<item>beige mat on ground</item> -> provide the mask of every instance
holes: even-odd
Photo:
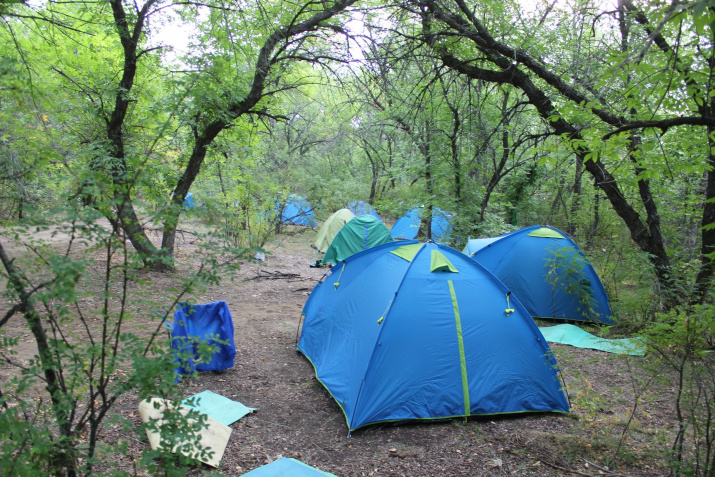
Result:
[[[200,432],[201,439],[200,441],[204,449],[210,448],[212,455],[211,459],[202,457],[198,449],[192,450],[179,450],[182,454],[194,458],[211,466],[216,467],[219,465],[232,431],[231,428],[214,419],[207,417],[207,421],[208,427],[204,429]],[[158,398],[153,398],[149,401],[145,400],[139,403],[139,412],[143,422],[145,423],[152,419],[157,419],[159,427],[161,427],[163,411],[165,408],[165,400]],[[151,431],[147,430],[147,436],[152,449],[157,449],[160,445],[161,437],[159,432]],[[185,415],[190,410],[183,406],[179,406],[180,412]],[[177,443],[175,448],[184,446],[187,442]]]

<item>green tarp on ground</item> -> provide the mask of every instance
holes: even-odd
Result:
[[[627,354],[635,356],[643,356],[645,353],[645,346],[643,342],[638,339],[629,338],[619,339],[607,339],[599,337],[589,333],[575,325],[567,324],[561,324],[556,326],[538,327],[548,342],[552,342],[564,344],[576,347],[594,349],[607,352]]]
[[[333,474],[327,473],[314,468],[302,462],[295,459],[282,457],[276,461],[253,470],[243,475],[243,477],[333,477],[337,477]]]
[[[182,401],[182,405],[191,408],[212,418],[226,425],[230,425],[250,413],[257,410],[256,408],[250,408],[237,401],[234,401],[219,394],[213,393],[212,391],[206,390]]]

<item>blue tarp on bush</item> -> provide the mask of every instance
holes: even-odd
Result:
[[[213,303],[203,304],[194,304],[180,303],[174,314],[174,320],[171,332],[171,346],[175,353],[180,354],[186,352],[190,353],[189,359],[175,371],[181,374],[190,374],[194,371],[216,371],[231,368],[234,364],[236,352],[234,341],[234,328],[231,314],[225,301],[218,301]],[[199,341],[203,341],[218,348],[209,362],[203,363],[194,362],[198,352]],[[226,344],[220,344],[217,340],[226,341]],[[177,357],[177,363],[181,359]]]

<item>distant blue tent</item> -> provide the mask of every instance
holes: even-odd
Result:
[[[233,367],[236,350],[234,342],[234,328],[231,314],[225,300],[206,304],[196,304],[180,303],[174,314],[173,324],[169,326],[171,338],[171,347],[177,355],[186,354],[188,358],[186,363],[178,368],[177,372],[181,374],[190,374],[194,371],[217,371]],[[198,341],[204,341],[217,347],[217,351],[212,355],[211,360],[205,363],[197,363],[193,358],[198,356]],[[219,343],[216,339],[227,342],[225,344]],[[177,357],[177,363],[181,360]]]
[[[343,411],[350,431],[373,423],[419,419],[434,419],[534,411],[552,411],[569,412],[569,405],[558,380],[555,360],[546,341],[526,310],[493,275],[470,258],[448,246],[414,241],[388,242],[358,253],[337,264],[312,291],[303,310],[304,319],[298,349],[313,365],[318,379],[330,393]]]
[[[347,209],[351,210],[356,216],[363,215],[370,215],[376,218],[381,220],[381,217],[379,215],[369,203],[359,200],[361,201],[352,201],[347,205]]]
[[[409,210],[394,224],[391,230],[391,236],[395,239],[405,239],[409,240],[417,238],[420,226],[420,221],[424,208],[420,206]],[[452,215],[441,209],[434,207],[432,213],[432,220],[431,225],[432,235],[432,239],[437,242],[445,241],[449,238],[452,229],[451,224]]]
[[[608,297],[602,283],[595,270],[578,246],[564,233],[552,227],[543,227],[536,225],[496,237],[469,240],[463,251],[489,270],[513,292],[533,317],[598,322],[609,324],[613,323]]]
[[[191,209],[195,207],[197,204],[193,196],[193,192],[188,192],[183,202],[183,207],[187,209]]]
[[[307,200],[301,197],[291,194],[288,197],[286,202],[281,209],[281,223],[283,224],[298,225],[312,227],[317,227],[317,224],[312,207]]]

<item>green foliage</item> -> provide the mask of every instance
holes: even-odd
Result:
[[[503,215],[490,212],[486,212],[482,221],[478,222],[473,219],[479,216],[479,204],[466,204],[459,209],[459,214],[452,221],[452,225],[453,231],[451,236],[455,239],[465,237],[472,238],[494,237],[500,235],[516,230],[516,227],[504,221]],[[460,242],[460,246],[464,247],[464,243]]]
[[[207,250],[202,253],[203,266],[186,278],[173,297],[168,292],[157,301],[145,292],[146,282],[123,237],[118,237],[100,221],[98,213],[90,208],[68,212],[64,227],[52,226],[52,233],[67,235],[67,248],[58,250],[54,244],[27,237],[50,229],[46,227],[15,228],[15,240],[25,242],[32,254],[13,252],[12,262],[1,247],[5,277],[11,285],[4,294],[12,309],[6,318],[25,319],[38,347],[35,357],[26,362],[13,357],[18,338],[3,336],[1,352],[16,371],[12,379],[3,383],[0,399],[4,412],[0,414],[0,464],[5,469],[14,469],[13,475],[42,475],[65,472],[91,475],[98,466],[106,471],[112,468],[111,460],[99,457],[97,452],[124,452],[121,447],[104,449],[99,437],[103,422],[120,398],[129,392],[136,392],[139,398],[175,396],[174,372],[176,356],[169,350],[164,325],[168,312],[158,317],[149,310],[170,310],[185,296],[200,291],[203,286],[217,283],[220,269],[214,252]],[[168,426],[170,440],[194,440],[203,423],[199,420],[174,416]],[[190,461],[164,455],[156,462],[151,459],[159,454],[148,452],[146,461],[154,471],[178,476]],[[198,361],[207,360],[213,348],[203,342],[193,348],[199,352]],[[157,317],[145,328],[136,324],[139,315]],[[0,326],[0,333],[7,333],[6,326]]]

